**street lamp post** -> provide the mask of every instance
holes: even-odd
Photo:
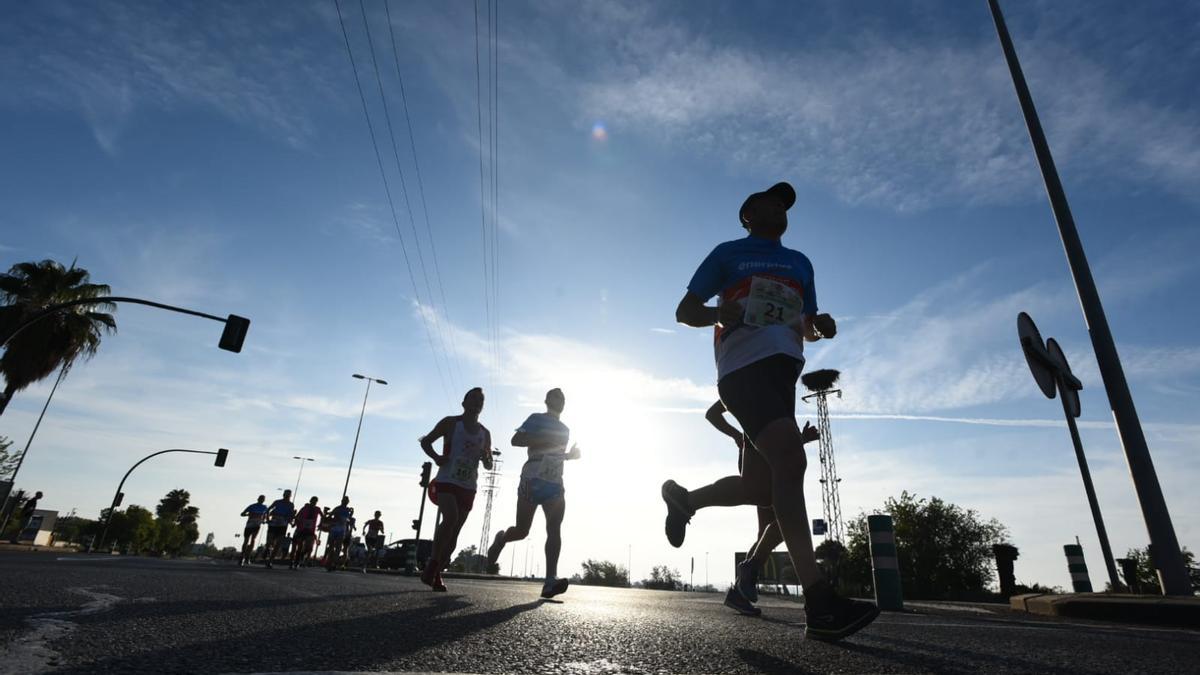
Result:
[[[121,479],[109,510],[104,529],[97,547],[98,549],[103,547],[116,508],[121,504],[123,497],[122,489],[125,481],[136,467],[153,457],[163,454],[175,452],[216,455],[214,465],[218,467],[224,467],[228,453],[227,449],[222,448],[217,451],[202,451],[186,449],[171,449],[155,452],[143,458],[133,465]]]
[[[292,458],[299,461],[299,470],[297,479],[293,493],[293,501],[297,503],[300,499],[299,490],[298,490],[305,462],[311,462],[315,459],[306,457],[294,456]]]
[[[373,382],[382,385],[388,385],[387,381],[355,373],[351,376],[357,379],[366,380],[367,384],[355,438],[342,496],[344,498],[346,495],[355,457],[357,445],[361,431],[362,424],[365,413],[365,408],[369,394],[370,387]]]
[[[1116,347],[1068,202],[1009,33],[997,0],[987,0],[1041,172],[1088,329],[1119,437],[1125,454],[1153,551],[1153,559],[1164,595],[1192,595],[1192,588],[1187,569]]]

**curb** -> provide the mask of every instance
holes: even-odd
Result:
[[[1060,594],[1027,594],[1015,596],[1010,599],[1010,609],[1041,615],[1140,624],[1200,628],[1200,598],[1100,593]]]

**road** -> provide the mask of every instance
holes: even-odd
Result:
[[[233,563],[0,552],[0,672],[155,672],[241,673],[339,671],[567,673],[585,675],[616,673],[895,672],[1004,672],[1075,673],[1184,672],[1200,664],[1200,632],[1049,620],[964,606],[917,605],[908,613],[885,613],[872,626],[843,643],[832,645],[802,639],[803,611],[795,602],[765,599],[763,618],[740,617],[723,607],[719,595],[573,586],[560,602],[538,600],[538,584],[495,580],[447,580],[450,593],[433,594],[415,579],[393,575],[236,567]]]

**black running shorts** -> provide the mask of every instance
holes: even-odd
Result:
[[[737,419],[748,439],[753,442],[766,426],[777,419],[795,419],[796,385],[804,362],[786,354],[776,354],[757,361],[725,375],[718,384],[719,397],[730,413]]]
[[[268,540],[276,540],[286,536],[287,525],[270,525],[268,528]]]

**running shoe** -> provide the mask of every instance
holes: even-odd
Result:
[[[273,569],[273,565],[272,565],[271,561],[268,560],[265,564],[265,567],[268,569]]]
[[[547,582],[543,587],[540,597],[548,599],[565,592],[569,585],[569,580],[565,578],[559,578],[551,582]]]
[[[760,616],[762,611],[749,602],[739,591],[737,588],[730,588],[725,597],[724,604],[739,613],[746,616]]]
[[[682,546],[686,535],[686,528],[695,512],[688,504],[688,491],[671,480],[667,480],[662,486],[661,491],[662,497],[668,508],[668,512],[665,523],[665,532],[669,542],[673,547],[678,548]]]
[[[431,584],[433,591],[438,592],[447,592],[447,588],[444,583],[440,572],[435,575],[433,584]]]
[[[742,597],[749,602],[753,603],[758,601],[757,584],[758,572],[757,567],[748,559],[737,565],[736,570],[736,575],[735,588]]]
[[[827,582],[822,582],[805,591],[805,606],[806,618],[805,637],[830,642],[836,641],[851,635],[871,623],[880,613],[879,608],[872,602],[839,597],[829,586]]]

